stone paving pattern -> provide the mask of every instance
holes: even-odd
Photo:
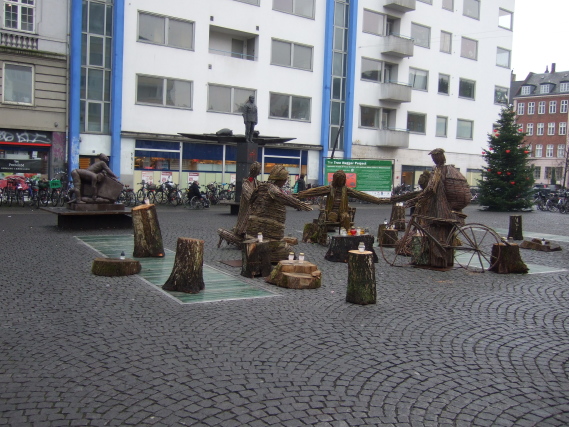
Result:
[[[358,426],[569,426],[569,271],[530,275],[475,274],[460,269],[446,272],[390,267],[381,259],[376,265],[378,304],[359,307],[345,302],[347,265],[324,261],[325,247],[305,243],[297,247],[324,272],[321,289],[301,291],[273,287],[256,278],[249,281],[254,286],[274,292],[278,297],[184,305],[176,302],[136,276],[113,278],[93,276],[89,269],[97,253],[73,237],[77,235],[129,234],[130,230],[58,231],[54,214],[4,206],[0,208],[0,425],[17,426],[189,425],[200,426]],[[217,262],[240,257],[240,252],[225,246],[217,250],[217,228],[235,224],[226,206],[203,211],[158,207],[165,247],[175,249],[177,237],[201,238],[206,241],[205,263],[237,276],[240,270]],[[569,215],[544,212],[523,213],[524,230],[569,236]],[[522,251],[525,262],[569,269],[569,243],[560,243],[564,251],[551,253]],[[389,215],[389,208],[357,204],[357,224],[373,230]],[[508,229],[510,213],[479,212],[475,206],[467,208],[468,221]],[[288,211],[287,232],[300,238],[300,231],[317,213]]]

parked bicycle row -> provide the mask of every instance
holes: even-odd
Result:
[[[546,211],[564,213],[569,213],[569,191],[551,192],[547,194],[539,190],[534,196],[534,203],[537,209],[542,211]]]
[[[51,206],[55,207],[62,206],[70,200],[70,185],[66,174],[62,174],[57,178],[50,180],[35,180],[16,175],[9,176],[2,180],[2,184],[0,187],[0,206],[44,207]]]

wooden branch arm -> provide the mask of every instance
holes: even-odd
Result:
[[[391,199],[387,198],[378,198],[376,197],[363,192],[352,189],[348,187],[347,188],[347,192],[349,196],[371,203],[378,204],[392,204]]]
[[[276,190],[271,187],[270,190],[270,194],[272,198],[278,200],[285,205],[298,209],[306,211],[312,211],[312,207],[306,203],[302,202],[295,197],[287,194],[283,192],[279,189]]]
[[[416,191],[400,195],[392,196],[390,201],[394,203],[406,201],[416,197],[423,191],[421,190],[417,191]]]
[[[330,193],[330,186],[321,186],[302,191],[296,194],[295,196],[301,198],[313,197],[329,195]]]

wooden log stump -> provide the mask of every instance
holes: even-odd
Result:
[[[165,252],[156,210],[155,205],[144,205],[132,208],[132,215],[134,235],[134,249],[133,256],[141,258],[144,257],[163,257]]]
[[[516,244],[495,243],[492,248],[491,258],[493,263],[496,258],[497,260],[489,270],[500,274],[519,273],[523,274],[528,273],[529,269],[522,259],[519,251],[520,247]]]
[[[560,251],[562,250],[559,245],[553,244],[549,241],[543,241],[534,237],[531,241],[524,240],[520,245],[520,248],[547,252]]]
[[[376,291],[375,268],[373,260],[373,253],[369,251],[349,250],[348,269],[348,283],[346,297],[346,301],[351,303],[363,305],[371,304],[375,304],[377,296]]]
[[[405,224],[405,207],[403,206],[393,205],[392,208],[390,220],[390,224],[393,224],[395,229],[400,231],[405,230],[406,225]]]
[[[321,287],[321,273],[316,265],[307,261],[301,262],[297,261],[281,260],[266,279],[266,282],[273,284],[280,287],[292,289],[313,289]]]
[[[282,260],[287,260],[288,256],[292,249],[289,244],[282,240],[269,240],[269,247],[270,253],[271,263],[275,264]]]
[[[398,229],[393,229],[387,228],[387,226],[381,223],[378,230],[378,241],[381,246],[388,247],[394,247],[398,239]]]
[[[511,215],[510,218],[509,227],[508,238],[512,238],[514,240],[523,240],[522,221],[522,215]]]
[[[348,262],[348,252],[352,250],[357,250],[360,242],[363,242],[365,246],[365,250],[372,253],[373,262],[378,263],[378,258],[373,248],[374,236],[367,234],[368,235],[350,236],[332,236],[329,248],[325,255],[325,259],[332,262]]]
[[[290,236],[284,236],[282,240],[288,244],[292,246],[297,245],[298,245],[298,238],[297,238]]]
[[[256,240],[245,240],[242,245],[242,266],[241,275],[250,278],[257,276],[266,277],[270,275],[272,268],[269,241],[259,242]]]
[[[92,273],[96,275],[113,277],[133,275],[134,274],[138,274],[141,270],[141,265],[139,261],[131,259],[100,258],[99,258],[95,258],[92,265]]]
[[[162,287],[165,290],[196,294],[203,290],[205,286],[203,279],[203,256],[204,240],[189,238],[178,238],[174,265],[170,277]]]
[[[302,242],[307,243],[317,243],[326,247],[327,243],[328,234],[327,231],[327,226],[323,223],[319,222],[318,220],[314,220],[312,223],[308,223],[304,225],[303,233]]]

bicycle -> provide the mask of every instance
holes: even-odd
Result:
[[[123,189],[120,194],[117,200],[120,203],[127,207],[136,205],[136,197],[134,193],[134,191],[128,184],[123,186]]]
[[[457,220],[428,217],[414,214],[406,226],[403,237],[390,244],[380,243],[381,252],[384,259],[389,265],[400,267],[412,265],[427,265],[430,251],[435,251],[441,253],[447,253],[451,250],[455,264],[470,271],[483,272],[492,268],[499,261],[500,245],[492,252],[494,245],[502,243],[507,244],[494,230],[482,224],[472,223],[463,225]],[[452,227],[445,242],[441,241],[432,234],[432,229],[442,225]],[[390,228],[391,224],[386,227]]]
[[[190,205],[191,209],[200,209],[209,208],[209,202],[203,193],[201,197],[195,196],[192,197],[190,201]]]
[[[154,204],[156,203],[156,196],[155,198],[156,190],[156,186],[153,184],[146,183],[144,180],[140,183],[137,184],[143,186],[137,191],[136,196],[137,201],[143,205],[147,199],[149,203]]]

